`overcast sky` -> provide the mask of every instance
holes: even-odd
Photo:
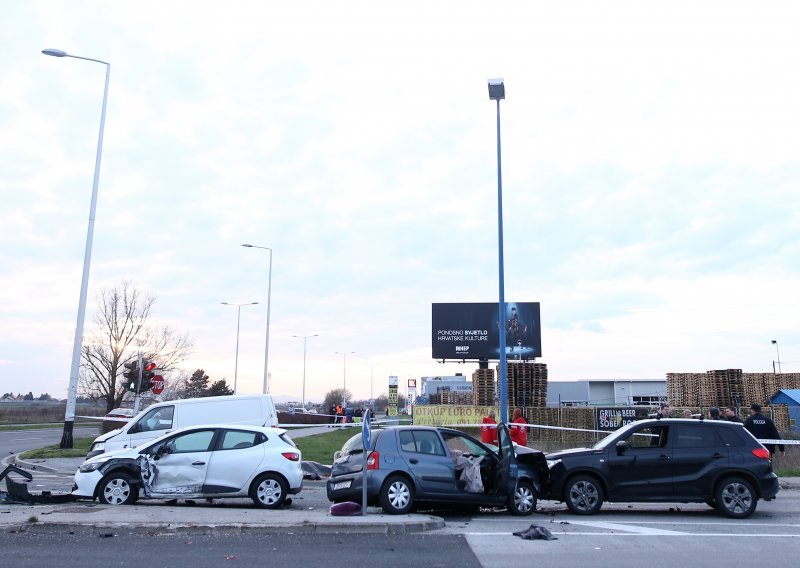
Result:
[[[303,340],[291,336],[319,334],[307,342],[307,397],[316,400],[343,383],[345,351],[347,388],[360,398],[386,391],[387,376],[470,375],[477,365],[441,364],[431,360],[431,303],[498,301],[496,114],[487,92],[487,78],[505,78],[502,126],[506,300],[541,302],[543,358],[551,380],[665,378],[665,373],[741,367],[745,372],[771,371],[778,339],[783,371],[800,371],[800,240],[800,35],[798,2],[419,2],[4,2],[0,23],[0,188],[4,221],[0,236],[0,389],[66,396],[85,242],[104,76],[102,64],[43,56],[46,47],[112,63],[87,312],[90,327],[99,290],[128,281],[157,296],[153,320],[189,334],[196,347],[184,369],[203,368],[212,378],[233,380],[237,310],[219,302],[260,302],[241,309],[238,392],[261,392],[267,312],[268,252],[240,247],[247,242],[273,249],[269,364],[274,395],[302,396]]]

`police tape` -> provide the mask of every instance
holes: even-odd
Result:
[[[614,431],[602,430],[597,430],[563,427],[542,425],[527,423],[522,424],[512,423],[508,423],[506,427],[522,426],[529,428],[534,428],[556,430],[576,431],[585,432],[608,434],[612,433]],[[440,426],[452,428],[465,427],[481,427],[496,428],[497,424],[488,423],[470,424],[465,424],[461,423],[459,424],[444,424]]]
[[[560,430],[584,432],[610,434],[615,431],[585,429],[543,425],[527,423],[519,425],[528,428],[533,428],[555,430]],[[760,444],[780,445],[800,445],[800,440],[786,439],[756,439]],[[444,424],[443,427],[480,427],[496,428],[497,424],[488,423],[472,424],[465,424]],[[507,427],[513,427],[516,423],[509,423]]]

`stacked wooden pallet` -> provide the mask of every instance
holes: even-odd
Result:
[[[800,373],[779,373],[776,375],[777,379],[778,386],[777,390],[788,389],[800,389]]]
[[[472,373],[472,404],[476,406],[495,406],[495,374],[493,369],[478,369]]]
[[[547,398],[547,379],[548,373],[546,364],[540,363],[522,363],[512,362],[507,364],[508,403],[510,408],[541,407],[546,406]]]
[[[701,378],[706,374],[690,373],[667,373],[667,396],[670,403],[675,406],[697,406],[701,405],[700,388]]]
[[[707,371],[705,379],[701,383],[701,403],[705,406],[712,406],[723,407],[736,404],[737,402],[741,404],[743,391],[742,373],[741,369],[726,369],[724,370],[715,370]]]
[[[746,407],[753,403],[758,403],[764,406],[769,400],[778,390],[778,383],[776,377],[773,373],[745,373],[743,376],[743,396],[742,405]]]

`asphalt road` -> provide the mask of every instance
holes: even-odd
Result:
[[[0,431],[0,458],[8,455],[59,443],[62,437],[63,425],[58,427],[23,430],[8,430]],[[97,437],[100,433],[100,421],[97,425],[87,426],[75,426],[72,437]]]
[[[446,519],[446,528],[434,532],[403,535],[367,534],[319,534],[311,535],[235,529],[139,529],[123,526],[111,529],[84,527],[28,525],[14,532],[0,533],[0,546],[4,551],[4,564],[21,568],[59,565],[63,568],[105,567],[114,565],[211,567],[237,561],[246,566],[350,565],[378,565],[384,568],[419,566],[506,568],[513,566],[625,567],[672,568],[679,566],[736,566],[744,563],[765,566],[792,566],[800,533],[800,491],[782,491],[775,502],[760,503],[755,515],[745,520],[726,519],[704,505],[605,505],[599,514],[589,517],[570,515],[560,503],[542,502],[540,511],[529,517],[514,517],[497,511],[466,516],[440,512]],[[528,528],[531,524],[547,528],[558,540],[524,540],[511,533]]]
[[[39,527],[33,526],[23,532],[0,534],[0,546],[3,550],[3,564],[17,568],[57,566],[61,568],[77,568],[119,566],[158,566],[202,568],[224,566],[379,566],[383,568],[405,568],[409,566],[475,568],[482,566],[462,536],[455,535],[418,534],[408,535],[356,535],[350,534],[312,535],[287,535],[267,534],[257,531],[234,531],[214,530],[204,534],[161,531],[135,532],[124,530],[97,533],[91,530]]]

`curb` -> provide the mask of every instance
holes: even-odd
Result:
[[[390,523],[383,522],[371,523],[345,523],[345,524],[318,522],[295,524],[209,523],[202,524],[188,523],[126,523],[104,522],[86,523],[70,521],[54,521],[40,520],[34,523],[21,523],[2,525],[4,531],[18,531],[50,529],[55,531],[60,529],[81,530],[96,534],[103,534],[111,530],[124,530],[128,532],[141,532],[164,531],[201,534],[212,532],[216,535],[221,530],[235,533],[253,531],[270,534],[378,534],[383,535],[412,534],[437,530],[445,527],[444,518],[430,517],[425,520]]]
[[[19,454],[14,454],[3,459],[1,463],[3,467],[10,465],[15,465],[22,469],[46,472],[47,473],[55,473],[70,474],[75,472],[64,471],[45,465],[18,459]]]

